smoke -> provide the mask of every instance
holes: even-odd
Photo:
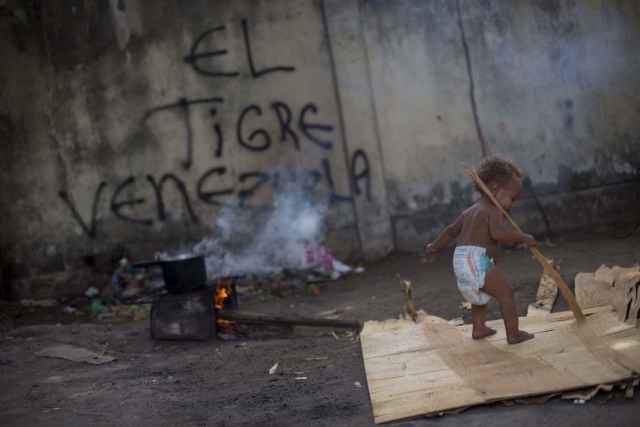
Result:
[[[323,236],[323,227],[327,204],[316,200],[298,184],[288,184],[283,190],[274,194],[273,207],[265,214],[259,215],[254,211],[236,206],[225,206],[216,221],[219,232],[217,238],[207,237],[193,247],[193,252],[205,255],[208,270],[215,276],[238,275],[249,273],[261,274],[278,272],[284,269],[302,269],[307,267],[306,247],[320,243]]]

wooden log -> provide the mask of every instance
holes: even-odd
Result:
[[[224,309],[217,309],[216,316],[221,319],[236,321],[237,323],[250,324],[300,326],[306,326],[336,328],[354,329],[359,332],[362,328],[362,324],[358,321],[354,320],[328,319],[314,318],[290,318],[279,316],[267,315]]]

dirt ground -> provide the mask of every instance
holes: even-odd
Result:
[[[5,303],[1,306],[4,330],[0,335],[0,415],[1,425],[36,426],[102,425],[287,426],[371,426],[373,420],[360,344],[350,331],[298,326],[289,330],[276,327],[245,327],[244,336],[234,341],[186,342],[153,341],[149,336],[149,320],[134,321],[123,318],[100,319],[63,314],[61,308],[29,309]],[[381,261],[366,265],[365,273],[317,285],[316,291],[252,301],[240,300],[240,309],[256,313],[368,320],[380,320],[398,317],[402,311],[403,300],[395,276],[396,272],[413,282],[415,305],[429,313],[448,319],[463,316],[468,323],[470,313],[462,308],[450,265],[451,250],[438,255],[433,263],[423,263],[417,254],[394,254]],[[583,405],[556,398],[542,404],[506,406],[498,403],[470,408],[458,414],[390,423],[397,426],[509,425],[597,425],[636,426],[640,420],[640,390],[629,400],[620,395],[599,394]],[[635,233],[612,237],[583,236],[541,248],[545,256],[562,260],[561,275],[570,286],[579,271],[595,271],[601,264],[630,266],[640,261],[640,234]],[[514,287],[520,316],[525,316],[527,304],[533,302],[542,270],[527,250],[503,249],[502,267]],[[118,360],[100,366],[39,356],[34,353],[53,343],[65,343],[97,350],[105,349]],[[489,305],[490,319],[498,318],[498,307],[494,300]],[[553,311],[569,310],[560,294]],[[278,367],[272,376],[268,371],[277,361]]]

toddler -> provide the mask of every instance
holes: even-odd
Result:
[[[475,189],[481,193],[481,200],[463,212],[455,222],[447,227],[434,242],[426,245],[425,249],[428,254],[433,254],[457,237],[457,245],[454,252],[453,265],[459,289],[465,299],[472,304],[473,339],[480,339],[495,334],[495,330],[486,326],[485,321],[487,303],[492,296],[498,301],[506,332],[506,339],[510,345],[533,339],[534,335],[518,329],[518,320],[513,291],[502,272],[497,267],[500,242],[518,244],[522,243],[532,246],[536,246],[536,241],[531,235],[513,231],[503,227],[503,214],[474,182]],[[483,160],[477,172],[479,176],[495,197],[503,209],[508,212],[522,193],[522,173],[518,167],[511,162],[498,156],[490,156]]]

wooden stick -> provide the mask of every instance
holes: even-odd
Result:
[[[353,320],[330,319],[312,318],[288,318],[280,316],[272,316],[226,309],[216,309],[216,316],[221,319],[230,320],[245,324],[259,324],[299,326],[310,326],[336,328],[354,329],[358,331],[362,330],[362,325],[359,321]]]
[[[598,358],[603,364],[614,362],[632,371],[640,374],[640,362],[625,355],[611,348],[601,337],[597,336],[587,323],[585,315],[575,299],[574,295],[560,276],[536,247],[528,246],[529,249],[540,263],[548,274],[556,281],[563,295],[567,300],[572,309],[577,325],[577,334],[581,339],[592,354]],[[462,163],[464,168],[478,186],[494,205],[498,207],[514,229],[519,232],[523,232],[501,206],[488,188],[477,174],[474,168],[466,164]]]
[[[397,272],[396,276],[399,282],[401,291],[403,292],[404,300],[405,306],[404,304],[405,313],[410,316],[414,323],[417,323],[417,311],[413,302],[411,282],[404,280]]]

